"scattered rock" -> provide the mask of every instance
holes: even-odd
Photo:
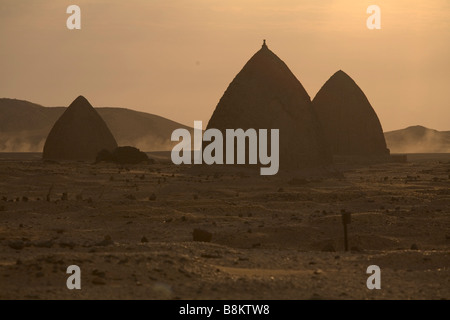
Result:
[[[97,270],[98,269],[94,269],[92,273],[92,275],[96,276],[100,278],[105,278],[106,275],[105,272]]]
[[[222,256],[218,254],[213,254],[203,253],[205,254],[201,254],[201,257],[205,258],[212,259],[222,258]]]
[[[301,178],[295,178],[291,179],[288,183],[291,185],[299,186],[304,185],[309,183],[309,181],[305,179]]]
[[[141,243],[148,243],[149,242],[147,238],[144,236],[141,238]]]
[[[106,283],[103,279],[99,278],[95,278],[92,280],[92,284],[97,285],[106,285]]]
[[[70,241],[64,241],[64,240],[60,242],[59,245],[62,248],[68,248],[73,249],[76,245],[74,242]]]
[[[189,272],[183,269],[184,268],[179,268],[178,271],[187,277],[189,278],[193,277],[189,274]]]
[[[82,247],[87,248],[91,248],[92,246],[92,245],[89,241],[85,241],[82,246]]]
[[[205,230],[199,229],[194,229],[193,232],[193,241],[208,242],[210,242],[212,239],[212,233],[209,232]]]
[[[17,241],[10,241],[8,245],[11,248],[17,250],[21,250],[25,247],[25,243],[24,242],[20,240],[15,240]]]
[[[38,241],[33,243],[34,246],[40,248],[51,248],[53,245],[54,244],[52,240],[44,240],[42,241]]]
[[[329,243],[327,244],[323,247],[321,251],[324,252],[336,252],[336,250],[333,244]]]
[[[112,239],[110,235],[106,235],[103,240],[97,243],[96,246],[108,246],[113,244],[114,242],[113,243]]]
[[[313,295],[308,299],[313,300],[324,300],[324,298],[318,294],[317,293],[313,293]]]

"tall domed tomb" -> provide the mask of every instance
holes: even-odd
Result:
[[[85,97],[79,95],[70,105],[56,122],[50,132],[46,140],[43,151],[43,158],[53,160],[82,160],[91,161],[95,160],[98,153],[104,149],[111,151],[117,147],[117,142],[104,121]]]
[[[351,77],[344,72],[340,70],[333,75],[323,86],[319,91],[313,100],[312,104],[320,122],[326,143],[334,156],[382,156],[389,155],[389,149],[387,148],[381,124],[377,115],[364,93]]]
[[[219,129],[225,137],[225,129],[267,129],[279,129],[279,159],[280,169],[293,169],[330,163],[330,157],[325,147],[317,118],[312,108],[310,97],[298,80],[283,61],[269,49],[264,41],[261,49],[253,55],[229,85],[215,109],[206,129],[214,128]]]

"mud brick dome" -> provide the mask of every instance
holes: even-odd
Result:
[[[340,70],[333,75],[323,86],[319,91],[313,100],[312,104],[320,122],[324,135],[325,140],[333,155],[355,155],[366,156],[389,155],[389,149],[387,149],[384,134],[378,117],[364,93],[355,82],[355,81],[344,72]]]
[[[310,98],[302,85],[282,60],[269,49],[264,41],[261,49],[253,55],[229,85],[219,102],[206,128],[217,128],[224,133],[226,129],[279,129],[280,138],[279,145],[280,168],[299,168],[305,166],[329,163],[331,158],[326,148],[322,137],[318,120],[313,110]]]
[[[70,105],[62,115],[56,122],[50,132],[46,140],[43,151],[43,158],[54,160],[95,160],[98,152],[104,149],[111,151],[118,146],[115,139],[104,121],[85,97],[79,95]]]

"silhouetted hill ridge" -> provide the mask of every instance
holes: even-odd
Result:
[[[41,152],[48,134],[55,123],[64,112],[67,107],[47,107],[24,100],[0,98],[0,152]],[[95,108],[111,130],[119,145],[129,145],[134,146],[144,151],[159,151],[170,150],[175,143],[170,141],[172,131],[178,128],[192,129],[184,125],[157,115],[118,107]]]
[[[24,100],[5,98],[0,98],[0,152],[41,152],[48,134],[57,120],[65,111],[67,107],[47,107]],[[95,108],[107,124],[117,141],[119,145],[131,145],[146,151],[159,151],[170,150],[174,144],[170,140],[171,132],[178,128],[185,128],[193,132],[191,128],[160,116],[152,114],[118,107]],[[395,130],[384,133],[387,145],[393,153],[450,153],[450,131],[439,131],[419,125],[414,125],[403,129]]]
[[[450,153],[450,131],[440,131],[419,125],[414,125],[403,129],[386,132],[384,133],[388,147],[390,148],[392,153]]]

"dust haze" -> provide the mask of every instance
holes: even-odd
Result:
[[[450,131],[438,131],[433,129],[429,129],[421,126],[414,126],[399,130],[385,133],[386,141],[392,153],[450,153]]]

